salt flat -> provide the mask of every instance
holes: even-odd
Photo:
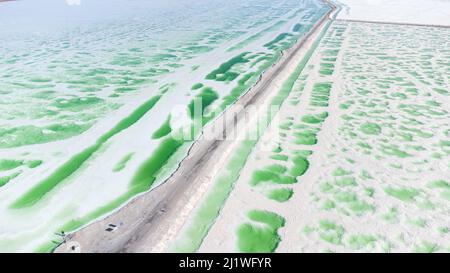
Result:
[[[191,219],[187,221],[184,231],[175,242],[173,250],[183,250],[183,246],[198,234],[193,231],[197,228],[208,228],[196,250],[203,252],[272,252],[450,252],[448,216],[450,205],[448,197],[450,170],[449,132],[450,128],[448,117],[450,86],[449,61],[449,29],[440,27],[336,21],[331,24],[311,58],[298,76],[292,71],[295,80],[273,123],[250,151],[236,176],[227,176],[233,180],[232,189],[223,206],[208,226],[203,223],[217,191],[213,187],[206,194],[204,203],[200,202]],[[215,181],[219,185],[225,183],[219,174]],[[231,155],[229,164],[237,164]],[[237,149],[235,155],[244,156]]]
[[[103,7],[100,0],[74,9],[44,1],[48,6],[39,24],[32,24],[25,10],[26,2],[5,2],[0,7],[8,15],[0,19],[2,37],[8,37],[0,49],[0,101],[3,111],[0,116],[0,251],[50,251],[62,241],[57,232],[74,232],[57,251],[75,251],[191,252],[449,252],[450,170],[450,125],[448,117],[450,106],[450,34],[448,1],[340,1],[335,10],[324,1],[198,1],[153,3],[139,0],[128,6],[128,1],[115,1],[101,17],[96,16]],[[238,134],[228,142],[205,139],[205,131],[221,122],[222,114],[236,109],[240,103],[261,108],[262,113],[241,114],[232,132]],[[271,122],[264,124],[257,114]],[[70,20],[52,15],[65,14]]]
[[[443,25],[450,26],[450,1],[446,0],[430,0],[426,1],[416,0],[341,0],[337,2],[342,4],[343,9],[338,16],[338,19],[344,19],[370,21],[386,22],[405,23],[420,24]]]

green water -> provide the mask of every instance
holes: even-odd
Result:
[[[108,132],[100,137],[95,144],[90,146],[74,156],[59,167],[45,179],[39,182],[13,202],[10,207],[14,209],[18,209],[33,206],[47,194],[66,179],[76,172],[101,146],[113,136],[117,134],[131,126],[146,114],[159,100],[161,96],[158,95],[153,97],[139,107],[128,116],[122,120],[113,128]]]
[[[182,146],[185,141],[181,140],[178,140],[171,136],[168,136],[162,140],[159,146],[155,150],[149,158],[142,163],[136,172],[130,184],[130,190],[136,192],[140,192],[147,191],[151,186],[156,179],[157,175],[160,170],[167,162],[174,153]]]
[[[204,85],[201,83],[198,83],[194,84],[191,88],[191,90],[196,90],[202,88]]]
[[[319,235],[321,239],[329,243],[333,244],[338,245],[342,244],[343,234],[344,236],[345,231],[343,227],[334,223],[334,222],[327,220],[323,220],[319,222]]]
[[[1,159],[0,162],[0,171],[6,171],[11,170],[23,165],[25,163],[21,160],[11,160]]]
[[[152,135],[152,139],[159,139],[171,133],[172,131],[170,124],[170,121],[171,117],[169,114],[169,116],[164,122]]]
[[[15,178],[21,174],[21,172],[16,172],[12,174],[7,176],[0,176],[0,187],[4,186],[5,185],[11,181],[11,180]]]
[[[222,64],[216,69],[214,70],[206,76],[206,79],[210,80],[223,81],[232,81],[238,77],[239,75],[238,73],[230,71],[233,66],[240,63],[246,63],[249,61],[244,57],[250,52],[244,52],[232,58],[226,62]]]
[[[129,160],[133,157],[134,153],[130,153],[125,156],[114,166],[113,171],[114,172],[119,172],[125,168]]]
[[[301,176],[307,171],[309,167],[309,163],[307,159],[301,156],[296,156],[292,159],[293,165],[293,166],[290,171],[290,175],[297,177]]]
[[[360,130],[364,133],[370,135],[379,135],[381,132],[381,128],[378,124],[374,123],[366,122],[360,126]]]
[[[237,243],[239,251],[249,253],[266,253],[273,252],[277,247],[280,241],[280,237],[278,234],[278,229],[284,226],[285,222],[284,218],[274,213],[266,211],[253,210],[248,213],[248,219],[259,224],[258,225],[247,223],[240,225],[237,231],[238,242]]]
[[[326,118],[327,116],[328,118],[328,114],[327,112],[323,112],[323,113],[315,115],[310,114],[302,116],[301,121],[306,123],[313,124],[319,124],[323,122]]]
[[[417,201],[415,199],[420,193],[419,191],[413,188],[402,187],[398,188],[391,187],[387,187],[384,189],[385,193],[402,201],[407,202],[413,202]]]
[[[274,39],[268,43],[267,43],[263,46],[266,47],[269,49],[277,49],[277,44],[278,44],[282,41],[289,37],[292,37],[292,34],[288,33],[284,33],[280,34]]]
[[[289,200],[292,196],[293,194],[293,190],[289,188],[281,188],[279,189],[274,189],[268,192],[267,197],[272,200],[274,200],[280,202],[285,202]]]

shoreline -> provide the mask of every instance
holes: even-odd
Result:
[[[75,245],[75,250],[85,252],[131,252],[135,251],[144,252],[151,250],[152,246],[156,246],[161,241],[163,236],[172,225],[173,221],[184,222],[177,213],[188,204],[191,196],[198,192],[201,187],[211,183],[211,174],[219,170],[222,164],[217,164],[217,160],[222,161],[228,158],[222,152],[230,152],[234,146],[235,142],[230,143],[226,140],[205,140],[200,137],[191,147],[187,156],[181,161],[176,170],[168,179],[150,191],[137,196],[125,205],[112,213],[72,233],[67,236],[67,243],[56,248],[54,252],[72,252],[71,247]],[[317,35],[329,19],[331,14],[336,10],[335,6],[325,1],[331,8],[293,47],[282,52],[281,58],[261,75],[257,83],[243,94],[239,99],[221,114],[217,119],[206,126],[205,131],[211,127],[227,113],[234,111],[236,107],[243,105],[245,107],[263,101],[276,91],[269,88],[272,84],[273,79],[286,77],[285,69],[289,64],[298,62],[294,57],[298,54],[302,55],[302,50],[308,50],[306,43],[315,41],[311,37]],[[105,228],[110,224],[125,223],[113,232],[105,232]],[[139,243],[146,240],[145,246]],[[207,175],[200,175],[203,171]]]

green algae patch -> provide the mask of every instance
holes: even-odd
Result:
[[[237,78],[240,74],[230,71],[233,66],[240,63],[246,63],[249,61],[244,57],[250,52],[244,52],[222,64],[218,68],[214,70],[206,76],[206,79],[210,80],[223,81],[232,81]]]
[[[279,164],[273,164],[268,166],[265,168],[269,171],[281,174],[286,172],[287,170],[288,169],[284,166]]]
[[[315,83],[312,90],[311,94],[310,103],[311,106],[323,107],[327,107],[329,105],[328,102],[332,86],[332,82],[323,82],[319,83]]]
[[[348,238],[347,242],[348,246],[352,249],[358,250],[365,249],[372,249],[374,248],[377,241],[377,237],[370,235],[359,234],[357,235],[352,235]]]
[[[130,184],[132,191],[138,192],[142,192],[148,190],[156,179],[157,175],[159,171],[165,164],[169,159],[177,150],[185,142],[182,140],[178,140],[172,137],[168,137],[163,139],[157,148],[156,148],[151,157],[146,160],[141,165],[136,172]]]
[[[378,125],[374,123],[370,123],[369,122],[365,123],[360,126],[360,130],[364,133],[370,135],[379,135],[381,132],[381,127]]]
[[[274,153],[279,153],[283,151],[283,149],[278,145],[271,151]]]
[[[100,144],[96,144],[91,146],[79,153],[74,156],[58,168],[51,174],[45,179],[41,181],[24,194],[17,199],[13,204],[12,202],[11,208],[15,209],[19,209],[32,206],[40,200],[60,183],[71,175],[77,170],[78,170],[85,161],[90,158],[92,154],[100,148]]]
[[[286,155],[279,154],[275,154],[275,155],[270,156],[270,158],[275,160],[282,161],[286,161],[288,160],[288,156]]]
[[[440,193],[440,197],[446,200],[446,201],[450,201],[450,190],[445,190]]]
[[[450,92],[444,89],[438,88],[433,88],[433,92],[434,91],[442,95],[444,95],[448,96],[450,93]]]
[[[394,223],[398,222],[398,212],[397,208],[393,207],[389,209],[385,214],[381,215],[381,219],[382,219],[390,223]]]
[[[229,94],[223,97],[223,101],[221,104],[221,108],[224,109],[229,105],[230,105],[236,101],[243,93],[251,87],[251,83],[253,82],[254,77],[256,74],[255,72],[251,72],[242,76],[237,82],[237,86],[233,88]],[[263,68],[257,71],[262,72]]]
[[[310,124],[319,124],[323,122],[326,118],[328,115],[327,111],[317,115],[307,114],[309,115],[304,115],[301,119],[301,121]]]
[[[346,203],[356,202],[358,200],[357,196],[354,192],[348,191],[339,191],[334,194],[334,198],[337,202]]]
[[[302,28],[302,25],[300,24],[295,24],[292,30],[294,32],[300,32]]]
[[[309,132],[298,132],[294,133],[295,138],[294,143],[300,145],[313,145],[317,144],[317,138],[315,133]]]
[[[239,251],[247,253],[269,253],[274,251],[277,247],[281,239],[278,233],[278,229],[284,226],[285,222],[284,218],[272,212],[253,210],[248,213],[248,218],[253,221],[258,223],[258,225],[250,223],[246,223],[240,226],[237,231],[238,242],[237,243]]]
[[[422,228],[426,227],[427,225],[427,221],[425,219],[421,218],[417,219],[411,219],[407,222],[410,224],[417,227]]]
[[[330,192],[331,192],[332,188],[333,190],[333,185],[328,182],[323,182],[325,183],[321,183],[319,187],[321,192],[325,193]]]
[[[375,189],[370,187],[366,187],[365,189],[364,187],[364,194],[369,197],[373,197],[374,193],[375,193]]]
[[[202,88],[204,85],[201,83],[198,83],[194,84],[191,88],[191,90],[196,90]]]
[[[343,176],[345,177],[341,177],[335,178],[335,184],[341,187],[354,186],[358,185],[357,184],[355,178],[350,176]]]
[[[399,187],[401,188],[398,188],[388,187],[384,189],[385,193],[402,201],[407,202],[415,202],[415,198],[421,193],[419,191],[413,188]]]
[[[450,183],[446,182],[448,181],[440,180],[434,180],[436,181],[432,181],[427,184],[427,187],[432,188],[436,188],[450,190]]]
[[[22,160],[15,160],[1,159],[0,162],[0,171],[6,171],[14,169],[23,165],[24,163],[24,161]]]
[[[113,128],[108,132],[99,138],[94,145],[90,146],[79,153],[75,155],[59,167],[51,174],[46,178],[38,183],[12,203],[10,207],[14,209],[18,209],[32,206],[44,197],[48,193],[66,179],[78,170],[102,145],[112,137],[131,126],[146,114],[159,100],[161,96],[158,95],[153,97],[139,107],[128,116],[122,120]]]
[[[11,180],[15,178],[21,174],[21,172],[16,172],[12,174],[7,176],[0,177],[0,187],[4,186],[5,185],[11,181]]]
[[[333,201],[329,200],[326,200],[323,204],[321,208],[324,210],[330,210],[335,208],[336,206],[336,205]]]
[[[276,165],[272,165],[265,168],[261,170],[258,170],[254,171],[251,178],[250,185],[255,186],[261,184],[259,183],[267,182],[271,182],[277,184],[293,184],[297,182],[295,177],[284,175],[282,174],[285,173],[286,169],[285,167],[281,168],[276,167]]]
[[[413,250],[413,252],[418,253],[433,253],[439,251],[440,248],[438,244],[437,244],[424,241],[419,245],[416,245]]]
[[[439,142],[439,146],[444,147],[450,147],[450,141],[446,141],[442,140]]]
[[[307,159],[301,156],[295,156],[292,160],[293,164],[294,164],[290,171],[290,175],[297,177],[301,176],[307,171],[309,167],[309,163]]]
[[[41,165],[44,162],[41,160],[31,160],[29,161],[28,161],[25,163],[27,167],[32,169],[37,167]]]
[[[51,242],[46,242],[43,244],[39,246],[32,251],[35,253],[51,253],[59,246],[61,242],[53,241],[49,241]]]
[[[189,114],[192,119],[199,118],[203,117],[204,111],[204,110],[216,100],[218,99],[218,94],[212,88],[206,87],[207,88],[203,88],[201,92],[188,104],[188,110]],[[196,116],[197,114],[201,115],[197,118]],[[199,110],[194,108],[199,107]]]
[[[269,42],[264,45],[264,47],[265,47],[272,50],[278,49],[279,45],[280,42],[288,38],[288,37],[292,37],[292,34],[288,33],[280,33],[276,38]]]
[[[161,97],[161,95],[156,95],[150,99],[140,106],[135,110],[127,117],[122,120],[109,132],[103,135],[99,140],[101,143],[105,142],[111,138],[113,136],[128,128],[138,121],[140,119],[150,110],[151,110]]]
[[[319,71],[320,74],[324,76],[332,75],[334,71],[333,69],[325,68],[321,68]]]
[[[342,239],[345,232],[344,228],[342,226],[338,225],[331,221],[327,220],[323,220],[319,222],[319,237],[323,240],[327,242],[335,245],[339,245],[342,244]]]
[[[282,188],[280,189],[276,189],[272,190],[267,194],[267,198],[280,202],[285,202],[289,200],[292,196],[293,194],[293,190],[290,188]]]
[[[336,168],[332,173],[333,176],[343,176],[350,175],[351,173],[351,172],[344,169],[340,167]]]
[[[450,231],[450,229],[448,227],[442,226],[440,227],[437,228],[437,229],[439,233],[444,234],[448,234]]]
[[[114,172],[118,172],[124,169],[129,160],[133,157],[134,153],[130,153],[125,156],[114,166],[113,171]]]
[[[170,122],[171,116],[169,115],[167,119],[164,122],[152,135],[152,139],[158,139],[163,137],[171,133],[172,131],[172,127],[171,129]]]
[[[64,99],[57,99],[51,104],[50,105],[58,108],[62,110],[70,111],[75,112],[81,111],[89,107],[94,107],[99,104],[103,102],[103,100],[96,97],[76,97],[78,98]]]
[[[393,145],[380,145],[380,151],[384,153],[384,154],[398,156],[396,157],[402,158],[411,157],[412,155],[404,151],[399,149],[397,146]]]
[[[347,206],[353,213],[359,216],[364,214],[368,212],[372,212],[375,210],[374,206],[364,201],[360,200],[356,200],[348,203]]]

